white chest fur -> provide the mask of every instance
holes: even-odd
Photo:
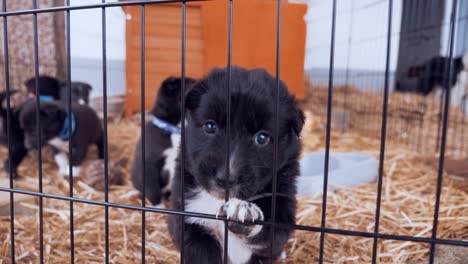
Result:
[[[178,134],[173,133],[172,135],[171,133],[171,141],[172,147],[167,149],[162,154],[166,157],[164,167],[163,165],[163,170],[164,170],[168,171],[169,175],[169,181],[167,185],[163,190],[163,192],[164,192],[171,189],[172,183],[172,179],[174,178],[176,166],[176,159],[178,155],[179,146],[180,144],[181,136]]]
[[[53,139],[48,141],[48,143],[58,149],[59,153],[56,154],[54,158],[59,168],[59,169],[58,173],[63,176],[67,176],[70,174],[69,165],[69,161],[68,156],[67,154],[69,149],[68,146],[68,141],[64,141],[61,139],[57,137],[53,138]],[[80,174],[80,166],[73,166],[72,169],[72,173],[73,177],[78,177]]]
[[[61,152],[69,153],[68,152],[69,150],[68,145],[68,141],[65,141],[58,137],[56,137],[48,141],[48,144],[55,147],[56,148]]]
[[[201,191],[192,199],[186,200],[185,211],[209,214],[217,214],[219,208],[224,204],[224,200],[217,199],[205,191]],[[252,254],[252,247],[248,245],[247,241],[244,239],[231,232],[228,232],[228,249],[229,263],[236,264],[246,263],[250,258]],[[224,222],[219,220],[215,220],[202,218],[186,217],[185,222],[187,223],[200,225],[213,234],[213,235],[218,241],[222,248],[224,247]]]

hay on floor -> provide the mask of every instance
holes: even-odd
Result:
[[[427,237],[431,235],[436,183],[436,169],[420,160],[420,155],[400,147],[389,145],[385,158],[380,231],[384,233]],[[373,232],[377,184],[373,183],[350,189],[341,189],[334,193],[329,193],[327,200],[327,227],[369,232]],[[104,261],[105,243],[104,228],[105,220],[103,207],[74,202],[74,220],[75,258],[77,263],[100,263]],[[110,239],[110,259],[112,263],[138,263],[141,259],[141,212],[114,208],[109,208]],[[438,233],[440,238],[468,239],[468,193],[466,179],[446,176],[443,183]],[[70,216],[69,202],[44,198],[44,255],[46,263],[69,263],[70,246],[69,225]],[[146,213],[146,258],[149,263],[178,263],[179,256],[172,243],[166,228],[166,216],[153,213]],[[371,260],[372,239],[328,234],[325,241],[325,261],[331,263],[363,263]],[[15,223],[16,260],[20,263],[37,263],[39,256],[39,221],[37,204],[25,204],[37,211],[35,215],[16,215]],[[122,120],[109,124],[109,147],[110,159],[116,161],[124,157],[132,158],[135,143],[139,135],[140,127],[131,121]],[[430,245],[410,242],[379,240],[379,258],[382,263],[416,262],[426,260]],[[284,263],[310,263],[318,260],[319,233],[296,231],[286,247],[287,259]],[[364,151],[378,155],[379,141],[350,134],[332,134],[332,149],[347,151]],[[296,223],[304,225],[320,226],[321,194],[300,198]],[[49,155],[44,151],[43,175],[44,179],[44,192],[63,195],[69,195],[69,182],[56,175],[56,167]],[[37,161],[29,157],[21,166],[20,172],[26,178],[16,182],[16,187],[37,191]],[[126,169],[127,180],[124,186],[112,186],[108,199],[113,202],[136,205],[141,204],[140,197],[128,194],[132,189],[128,180],[128,165]],[[10,248],[9,216],[2,216],[0,220],[0,260],[9,264]],[[104,200],[104,194],[84,183],[82,176],[74,182],[74,196],[89,199]],[[324,133],[307,131],[303,138],[305,152],[323,149]],[[89,157],[97,157],[94,148]],[[2,149],[0,155],[5,158],[6,152]]]

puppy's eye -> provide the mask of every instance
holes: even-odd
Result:
[[[214,121],[210,120],[211,121],[207,121],[203,126],[203,131],[208,134],[212,134],[216,133],[217,129],[217,125]]]
[[[255,139],[254,139],[256,144],[262,146],[268,144],[270,141],[270,136],[267,132],[261,131],[255,135]]]

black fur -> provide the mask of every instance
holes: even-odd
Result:
[[[25,146],[28,148],[36,148],[38,141],[43,145],[52,139],[59,136],[60,131],[63,127],[65,119],[67,115],[66,107],[55,102],[41,102],[39,111],[41,127],[41,137],[39,140],[36,130],[36,104],[32,99],[23,104],[20,114],[20,121],[21,127],[24,131],[25,135]],[[101,123],[95,111],[88,106],[76,104],[72,104],[72,111],[75,117],[75,131],[71,137],[72,151],[71,158],[69,155],[69,163],[73,166],[80,166],[85,159],[90,145],[97,144],[100,159],[103,159],[103,132]]]
[[[151,202],[154,205],[160,204],[162,200],[167,199],[170,193],[170,188],[164,194],[163,191],[168,185],[170,176],[168,171],[163,170],[166,158],[163,152],[172,147],[171,138],[171,133],[162,130],[150,122],[145,123],[145,142],[147,147],[145,149],[145,195]],[[181,78],[173,77],[168,77],[160,86],[156,100],[151,112],[151,114],[175,126],[180,122],[181,112],[180,101],[181,103]],[[142,154],[142,142],[140,138],[136,146],[131,173],[133,186],[142,193],[143,191]],[[186,78],[186,87],[188,88],[195,80],[190,78]]]
[[[50,76],[43,75],[38,77],[38,85],[39,93],[42,95],[52,96],[56,101],[60,101],[62,104],[67,105],[68,101],[69,91],[67,82]],[[89,96],[92,89],[91,85],[83,82],[73,81],[71,84],[71,101],[76,103],[85,104],[89,104]],[[35,77],[29,79],[24,83],[29,94],[36,95],[35,82]]]
[[[11,107],[10,116],[10,139],[11,151],[10,155],[11,159],[5,160],[4,165],[4,169],[8,174],[10,171],[10,163],[11,161],[11,174],[10,176],[14,178],[18,177],[17,168],[28,152],[24,144],[24,133],[20,126],[19,117],[19,107],[21,106]],[[8,147],[8,138],[7,115],[8,115],[7,110],[3,107],[3,103],[6,98],[6,92],[0,92],[0,119],[2,131],[0,133],[0,144]],[[9,93],[12,95],[18,92],[17,90],[13,90]]]
[[[184,177],[185,185],[181,187],[180,170],[180,158],[178,166],[179,171],[174,180],[171,199],[173,209],[180,211],[183,207],[181,201],[181,190],[185,196],[185,205],[197,194],[196,189],[201,189],[220,199],[224,199],[225,194],[224,189],[225,184],[230,185],[230,196],[244,201],[257,195],[272,192],[273,159],[274,151],[273,137],[276,124],[275,119],[276,79],[263,70],[247,70],[233,66],[231,89],[231,129],[230,148],[234,166],[230,170],[229,182],[226,183],[225,171],[229,163],[226,159],[226,148],[227,96],[228,78],[227,69],[215,69],[206,77],[195,84],[186,96],[187,111],[185,172]],[[279,121],[277,192],[284,194],[277,197],[276,222],[286,224],[294,224],[296,207],[296,178],[299,174],[298,160],[301,148],[299,136],[304,122],[303,112],[296,106],[295,99],[288,94],[286,85],[281,81],[279,92]],[[205,227],[195,224],[182,223],[182,219],[178,216],[170,215],[169,220],[170,233],[177,247],[181,246],[180,230],[185,229],[184,250],[186,263],[222,263],[222,254],[221,245]],[[248,263],[266,263],[270,255],[270,228],[265,226],[255,237],[244,237],[249,244],[264,247],[261,249],[255,249]],[[287,228],[277,228],[273,249],[274,258],[278,258],[292,231]],[[262,210],[266,221],[270,221],[271,205],[271,196],[266,195],[262,198],[252,202]],[[241,237],[251,225],[231,222],[228,227],[231,232]],[[270,142],[264,145],[257,145],[255,141],[258,131],[263,131],[269,135]],[[209,134],[204,132],[204,125],[210,119],[217,124],[217,133]]]

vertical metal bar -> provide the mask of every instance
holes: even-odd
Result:
[[[432,234],[431,238],[436,240],[437,236],[438,221],[440,202],[441,191],[442,189],[445,155],[447,136],[447,131],[449,115],[450,105],[450,78],[445,78],[444,90],[445,90],[444,116],[443,120],[442,133],[440,153],[439,160],[439,165],[437,181],[436,197],[434,213]],[[452,8],[451,12],[449,38],[449,55],[448,76],[450,76],[453,70],[453,55],[456,21],[458,0],[454,0],[452,3]],[[431,243],[429,263],[433,264],[435,255],[435,245],[437,245],[433,242]]]
[[[436,147],[435,151],[438,152],[440,151],[439,146],[440,148],[440,138],[442,126],[442,117],[444,106],[445,90],[443,89],[439,99],[440,104],[439,105],[438,119],[437,130],[436,143]],[[447,76],[447,66],[446,66],[444,71],[444,75]],[[444,78],[444,84],[446,81],[444,76]]]
[[[346,112],[347,100],[347,90],[348,92],[350,86],[349,83],[349,74],[350,60],[352,47],[353,25],[355,8],[355,4],[354,0],[351,0],[351,7],[349,25],[349,32],[348,39],[347,43],[348,47],[346,62],[346,67],[345,78],[344,85],[345,83],[343,94],[343,114],[344,116]],[[342,128],[342,133],[344,133],[347,128],[346,129],[345,124],[346,120],[343,115],[341,124]]]
[[[38,138],[42,138],[41,135],[40,110],[40,102],[39,79],[39,57],[38,36],[38,32],[37,13],[33,13],[33,18],[34,44],[35,83],[36,103],[36,133],[38,136]],[[43,240],[44,240],[43,233],[43,197],[39,195],[39,236],[40,264],[44,263]],[[38,188],[40,193],[43,193],[42,164],[42,145],[40,141],[37,142],[38,156]],[[37,0],[33,0],[33,9],[37,9]]]
[[[102,54],[103,88],[103,117],[104,125],[103,129],[104,137],[104,166],[105,188],[105,202],[109,202],[109,187],[108,164],[108,124],[107,101],[107,61],[106,38],[107,40],[106,31],[106,12],[105,7],[102,7]],[[105,263],[109,263],[109,207],[105,205]],[[105,0],[102,0],[102,3],[105,3]]]
[[[276,218],[276,203],[277,187],[278,157],[279,123],[278,117],[279,115],[279,100],[280,78],[280,68],[281,32],[281,0],[277,0],[277,20],[276,43],[276,78],[275,101],[275,123],[274,138],[273,142],[274,144],[273,167],[273,180],[272,184],[271,221],[273,224],[270,230],[270,263],[274,263],[273,250],[274,243],[275,237],[275,225],[274,225]]]
[[[335,41],[336,19],[336,9],[337,1],[333,0],[332,15],[332,23],[331,36],[330,53],[329,76],[328,88],[327,111],[326,138],[326,145],[324,169],[324,178],[323,187],[322,206],[321,227],[324,228],[326,227],[326,217],[327,195],[328,180],[329,162],[330,143],[331,137],[331,122],[333,95],[333,77],[334,61]],[[319,263],[323,263],[324,247],[325,235],[324,231],[321,231],[320,240]]]
[[[71,47],[70,14],[70,10],[66,10],[66,29],[67,43],[66,41],[67,49],[67,89],[69,90],[68,95],[68,105],[67,109],[68,119],[70,120],[72,119],[71,114],[71,93],[72,95],[71,86]],[[70,213],[70,257],[71,263],[74,263],[75,258],[74,255],[74,205],[72,199],[69,203]],[[69,161],[69,196],[73,198],[73,172],[72,167]],[[69,158],[72,154],[72,127],[71,124],[68,128],[69,138]],[[66,1],[67,6],[70,6],[70,0]]]
[[[141,7],[141,22],[140,20],[141,26],[141,48],[141,87],[141,128],[142,150],[142,177],[143,175],[142,205],[144,208],[146,205],[146,155],[146,145],[145,120],[145,57],[145,6],[144,3]],[[142,227],[141,234],[141,245],[142,243],[141,252],[141,262],[145,264],[146,234],[145,236],[146,228],[146,211],[142,209],[142,216],[141,223]]]
[[[7,108],[7,137],[8,145],[9,175],[10,179],[9,180],[10,189],[14,188],[13,174],[11,162],[12,147],[11,144],[11,118],[10,89],[9,66],[8,33],[7,18],[8,17],[4,16],[3,21],[3,35],[4,45],[5,81],[6,90]],[[11,252],[11,262],[15,264],[15,249],[14,216],[14,193],[10,190],[10,230]],[[3,0],[3,12],[7,12],[7,7],[6,0]]]
[[[185,95],[185,62],[186,40],[186,1],[184,0],[182,3],[182,12],[181,47],[182,51],[181,58],[181,76],[182,80],[181,85],[181,139],[181,175],[181,197],[182,211],[185,211],[184,183],[185,167],[185,132]],[[185,232],[184,228],[181,228],[180,233],[181,231],[180,260],[181,264],[185,263],[184,256],[184,240]],[[181,215],[182,227],[185,221],[185,217]]]
[[[388,18],[387,37],[386,58],[385,75],[384,92],[381,129],[380,153],[379,162],[379,170],[378,179],[377,196],[375,217],[374,232],[375,235],[379,235],[380,214],[381,204],[381,200],[383,177],[384,170],[385,152],[386,142],[387,124],[388,108],[389,86],[390,63],[391,41],[392,22],[393,2],[392,0],[388,0]],[[377,236],[374,235],[373,244],[372,259],[372,263],[375,264],[377,260],[378,240]]]
[[[233,4],[232,0],[229,0],[228,21],[228,62],[227,66],[228,72],[227,111],[227,121],[226,128],[227,132],[226,143],[226,164],[229,164],[230,156],[230,150],[231,128],[231,87],[232,53],[232,10]],[[228,251],[228,221],[224,221],[224,238],[223,259],[225,264],[229,264]],[[227,202],[229,199],[229,186],[228,186],[230,174],[230,166],[226,166],[226,179],[227,177],[225,188],[225,201]]]

